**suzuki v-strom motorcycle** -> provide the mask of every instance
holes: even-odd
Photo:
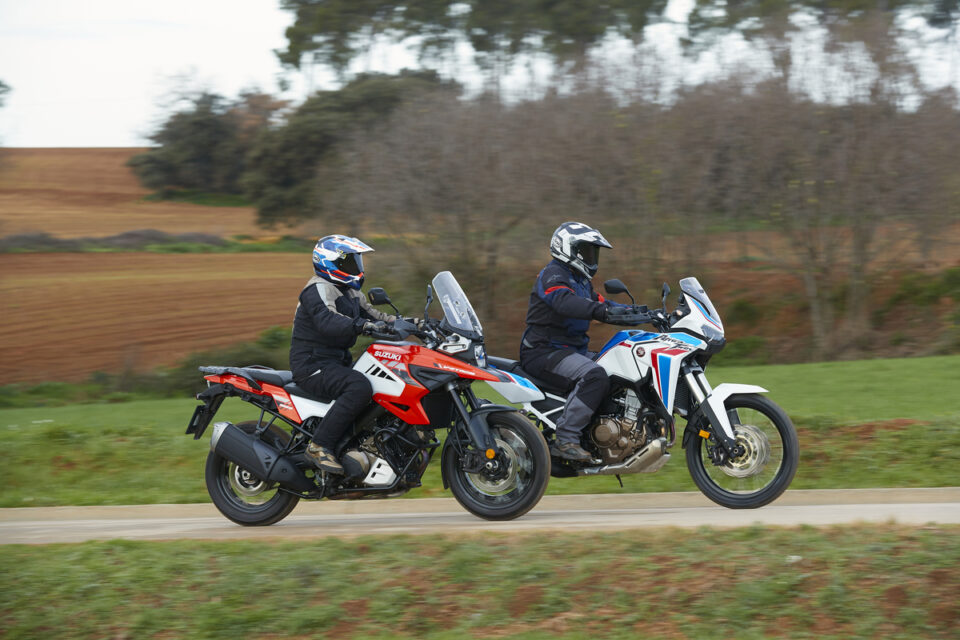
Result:
[[[391,333],[373,333],[374,340],[353,366],[372,383],[373,399],[335,449],[346,474],[334,475],[322,472],[303,456],[313,431],[336,400],[311,396],[293,382],[291,372],[257,367],[201,367],[209,387],[196,396],[200,401],[186,431],[199,439],[227,397],[237,397],[259,409],[259,419],[235,424],[223,422],[214,423],[205,472],[206,484],[213,503],[227,518],[242,525],[270,525],[289,515],[300,499],[360,499],[398,496],[421,484],[423,473],[440,444],[435,429],[449,429],[440,454],[443,484],[469,512],[486,519],[505,520],[521,516],[539,503],[549,480],[550,457],[543,436],[516,408],[479,401],[470,386],[476,380],[493,381],[506,388],[515,383],[499,372],[486,370],[482,327],[462,289],[450,272],[441,272],[432,281],[444,313],[443,320],[429,318],[426,309],[421,327],[398,318]],[[372,304],[391,304],[383,289],[372,289],[368,294]],[[411,335],[421,338],[423,345],[402,340]],[[428,286],[427,311],[433,298]]]
[[[686,420],[681,442],[689,472],[698,488],[712,501],[729,508],[758,508],[776,499],[789,486],[798,465],[799,449],[795,427],[781,408],[764,396],[766,388],[742,384],[722,384],[712,388],[703,372],[711,356],[723,348],[725,341],[721,319],[696,277],[680,280],[681,294],[674,312],[666,314],[668,285],[664,284],[662,308],[651,312],[646,306],[632,307],[641,319],[654,325],[657,331],[623,330],[612,337],[594,359],[608,372],[612,390],[582,434],[581,445],[595,457],[591,462],[575,462],[553,457],[552,474],[558,477],[613,475],[659,471],[668,461],[676,438],[675,415]],[[516,361],[489,356],[488,363],[512,375],[511,385],[492,381],[489,385],[509,402],[518,403],[551,441],[554,437],[556,419],[562,414],[567,394],[523,371]],[[619,279],[605,282],[606,292],[631,294]]]

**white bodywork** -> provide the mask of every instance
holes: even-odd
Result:
[[[659,396],[668,412],[674,413],[682,363],[695,353],[708,348],[708,340],[722,338],[724,331],[719,315],[697,279],[691,277],[680,280],[684,304],[678,307],[677,318],[669,332],[662,333],[639,330],[620,331],[612,337],[594,359],[610,375],[634,383],[649,379],[648,383]],[[729,438],[735,438],[724,404],[731,395],[747,393],[766,393],[766,389],[753,385],[724,383],[711,390],[700,372],[706,396],[700,391],[698,397],[710,406],[720,421],[720,427]],[[529,390],[519,391],[508,384],[490,385],[511,402],[523,403],[526,411],[536,416],[552,427],[562,411],[563,405],[543,413],[531,404],[544,398],[543,393],[535,397]],[[545,396],[562,402],[566,399],[549,394]],[[532,400],[522,399],[531,394]]]
[[[329,410],[333,403],[325,403],[305,398],[291,393],[290,398],[293,403],[296,410],[303,421],[310,417],[323,417]]]
[[[496,392],[505,398],[508,402],[518,404],[536,402],[544,399],[545,395],[542,391],[525,378],[521,376],[504,371],[491,366],[487,368],[500,377],[507,379],[502,382],[488,382],[487,384]]]
[[[722,383],[715,388],[707,397],[705,401],[712,408],[718,419],[721,427],[729,438],[735,439],[735,437],[725,407],[725,402],[728,397],[735,394],[756,393],[767,393],[768,390],[759,386],[733,383]]]

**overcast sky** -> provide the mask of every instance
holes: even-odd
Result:
[[[0,145],[12,147],[83,147],[144,146],[150,143],[146,137],[169,112],[161,104],[188,77],[193,88],[206,88],[233,99],[242,88],[255,87],[278,96],[278,78],[285,72],[273,52],[286,46],[284,31],[293,21],[293,15],[280,9],[278,0],[46,0],[0,0],[0,79],[12,88],[0,113]],[[384,45],[357,62],[352,69],[394,72],[417,63],[413,55],[401,47]],[[311,90],[336,86],[332,74],[315,69],[308,84],[305,74],[287,71],[285,76],[292,86],[282,97],[300,102]],[[469,89],[479,89],[479,74],[471,75],[468,46],[461,54],[458,79]],[[659,55],[680,56],[671,25],[658,25],[668,38],[659,40]],[[693,0],[672,0],[668,18],[682,21]],[[530,81],[528,64],[507,80],[506,90]],[[544,74],[549,70],[549,63],[542,60],[535,66]]]
[[[12,88],[0,113],[0,145],[15,147],[68,146],[145,146],[147,134],[162,114],[158,104],[177,85],[175,77],[189,74],[199,84],[232,98],[244,87],[256,86],[268,92],[277,93],[276,79],[282,68],[272,50],[285,46],[284,29],[292,23],[292,14],[280,10],[278,0],[29,0],[0,0],[0,79]]]
[[[208,89],[233,99],[241,89],[254,87],[298,102],[312,89],[335,87],[332,75],[315,70],[309,85],[302,73],[285,73],[292,89],[280,95],[277,80],[284,72],[273,50],[285,48],[284,30],[293,22],[293,15],[280,9],[277,0],[0,0],[0,79],[12,88],[0,113],[0,145],[14,147],[110,147],[147,146],[147,137],[170,112],[161,105],[174,89],[185,87],[182,78],[190,78],[189,87]],[[665,22],[648,26],[642,58],[652,56],[665,60],[674,73],[658,79],[668,89],[682,82],[696,82],[723,74],[727,69],[750,67],[762,74],[772,67],[768,57],[750,48],[736,35],[694,61],[683,60],[679,41],[686,33],[684,22],[694,0],[670,0]],[[912,45],[929,85],[960,84],[960,46],[942,42]],[[354,65],[354,71],[374,70],[394,73],[405,66],[415,66],[415,57],[400,46],[380,47]],[[794,55],[800,62],[821,50],[816,30],[794,41]],[[602,55],[615,64],[636,65],[630,49],[622,43],[602,49]],[[506,81],[520,87],[531,82],[524,69],[531,66],[519,64],[515,77]],[[819,99],[823,82],[815,77],[799,88]],[[460,64],[458,78],[471,89],[470,63]],[[832,86],[843,88],[847,83],[840,71]],[[540,60],[540,72],[547,73],[550,64]],[[460,58],[470,60],[468,46]],[[479,88],[479,74],[474,74],[475,88]]]

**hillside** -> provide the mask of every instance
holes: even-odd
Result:
[[[207,207],[178,202],[148,201],[144,199],[150,192],[142,187],[125,163],[142,149],[120,148],[74,149],[0,149],[0,236],[37,232],[42,232],[64,238],[108,236],[139,229],[155,229],[172,233],[197,232],[228,236],[243,234],[260,237],[298,230],[266,231],[256,225],[256,211],[251,207]]]
[[[0,252],[0,291],[6,312],[0,330],[0,383],[83,380],[98,371],[121,375],[179,363],[190,353],[253,339],[270,326],[289,326],[300,287],[310,274],[307,251],[234,253],[76,252],[42,253]],[[260,229],[252,207],[213,207],[182,203],[150,201],[125,163],[138,149],[0,149],[0,238],[38,232],[61,238],[101,238],[135,230],[152,229],[178,234],[196,232],[227,238],[246,235],[268,242],[285,233],[306,239],[343,230],[315,221],[293,229]],[[744,362],[794,362],[810,360],[810,331],[802,279],[794,267],[749,254],[750,247],[764,246],[773,253],[790,251],[789,242],[774,230],[718,232],[667,237],[657,250],[675,262],[659,264],[658,272],[674,286],[681,276],[698,275],[722,313],[730,345],[719,358]],[[892,357],[956,352],[960,345],[958,224],[942,231],[945,240],[922,266],[900,230],[892,227],[878,231],[887,252],[904,258],[900,267],[876,270],[871,280],[871,324],[868,336],[843,333],[842,316],[837,316],[837,346],[832,358]],[[405,313],[420,313],[425,283],[439,269],[453,269],[481,312],[490,352],[515,357],[532,279],[544,260],[547,249],[532,251],[514,241],[503,249],[496,294],[485,308],[477,275],[462,265],[443,264],[411,254],[403,244],[373,228],[364,234],[378,249],[368,259],[369,286],[385,286]],[[640,302],[655,303],[654,274],[644,272],[649,247],[615,237],[617,248],[602,266],[597,280],[617,276],[632,284]],[[616,329],[600,324],[591,330],[595,348]],[[695,273],[686,260],[692,245],[700,253]],[[842,282],[835,285],[839,301],[844,293]]]

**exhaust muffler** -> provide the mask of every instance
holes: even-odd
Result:
[[[620,463],[602,466],[579,469],[576,474],[583,476],[598,475],[615,475],[637,473],[652,473],[663,467],[670,458],[670,454],[666,452],[666,438],[658,438],[648,444],[638,452]]]
[[[218,422],[212,426],[211,450],[226,459],[245,469],[255,476],[263,480],[276,482],[285,488],[301,492],[308,492],[316,490],[314,483],[288,458],[284,456],[276,449],[253,435],[247,433],[229,422]]]

